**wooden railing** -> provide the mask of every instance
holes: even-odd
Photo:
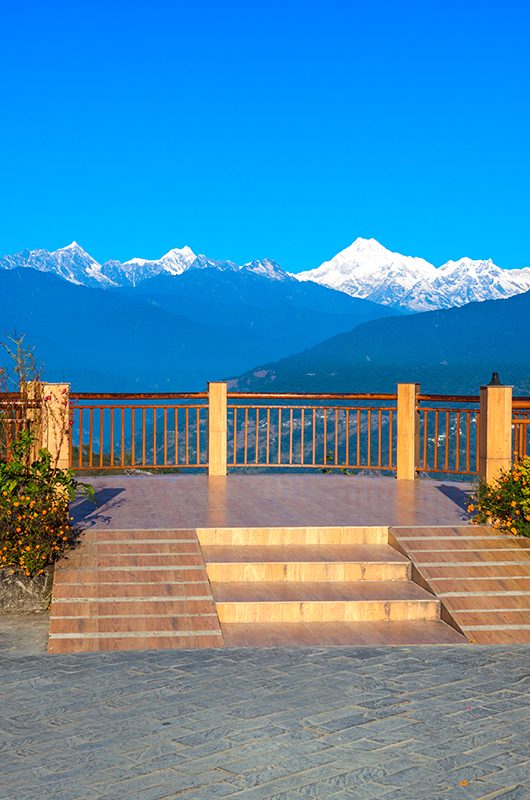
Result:
[[[0,393],[0,459],[4,460],[10,456],[11,448],[12,444],[16,441],[21,431],[29,427],[33,413],[38,411],[39,405],[37,402],[30,402],[27,397],[23,397],[20,393],[10,392]]]
[[[396,474],[399,479],[411,479],[420,474],[436,477],[450,476],[472,478],[478,475],[491,478],[495,471],[530,453],[530,398],[511,398],[511,388],[494,386],[482,387],[480,396],[421,394],[416,384],[399,384],[397,394],[352,393],[320,394],[227,392],[226,383],[213,383],[207,392],[181,393],[75,393],[67,394],[70,426],[66,464],[76,471],[181,470],[208,470],[209,475],[223,475],[229,471],[366,471]],[[0,412],[15,408],[15,396],[0,395]],[[66,388],[57,384],[62,405]],[[54,442],[53,435],[42,441]]]
[[[208,467],[207,454],[207,393],[184,393],[98,394],[78,393],[71,395],[70,412],[70,448],[71,468],[75,470],[172,469],[193,468],[204,468]]]
[[[393,471],[395,467],[396,437],[396,394],[268,394],[228,393],[228,466],[234,468],[346,470],[368,470]]]
[[[467,476],[477,475],[479,471],[480,449],[480,413],[478,396],[418,395],[419,433],[420,441],[418,471],[422,473]]]
[[[513,417],[512,421],[513,429],[513,460],[517,462],[522,460],[525,456],[530,456],[530,398],[523,398],[517,397],[513,399],[512,409],[513,407]]]

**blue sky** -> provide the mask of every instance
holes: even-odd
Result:
[[[159,256],[172,247],[188,244],[197,252],[242,261],[269,255],[291,270],[314,267],[359,236],[373,236],[392,249],[439,263],[460,256],[491,257],[503,267],[530,265],[530,69],[529,65],[530,5],[526,0],[436,0],[252,1],[117,0],[76,2],[3,0],[0,13],[0,254],[37,246],[54,249],[75,239],[98,259]]]

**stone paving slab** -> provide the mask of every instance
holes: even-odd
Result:
[[[0,800],[209,800],[215,798],[247,798],[251,800],[295,800],[317,798],[408,800],[460,798],[464,800],[521,800],[530,798],[530,646],[503,647],[418,646],[299,649],[113,652],[75,655],[18,654],[11,646],[0,649]]]

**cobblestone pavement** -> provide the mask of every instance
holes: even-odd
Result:
[[[19,657],[45,653],[47,649],[49,625],[49,611],[37,613],[25,614],[0,614],[0,657],[8,654]],[[2,674],[0,672],[0,692]]]
[[[530,799],[530,647],[415,647],[245,650],[161,651],[54,656],[0,653],[0,799],[5,800],[171,800],[214,800],[220,798],[295,800],[306,798],[412,800],[483,799],[526,800]]]

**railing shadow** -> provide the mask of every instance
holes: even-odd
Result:
[[[75,527],[85,530],[98,524],[103,524],[108,525],[111,520],[111,514],[102,512],[102,507],[109,512],[122,506],[125,502],[125,498],[116,499],[125,492],[125,488],[113,488],[107,487],[95,491],[95,502],[86,498],[75,500],[71,505],[70,512],[73,519],[73,523]]]
[[[474,491],[474,487],[471,483],[467,489],[448,484],[442,484],[437,487],[439,491],[447,497],[463,511],[467,511],[467,507],[470,501],[470,498]]]

